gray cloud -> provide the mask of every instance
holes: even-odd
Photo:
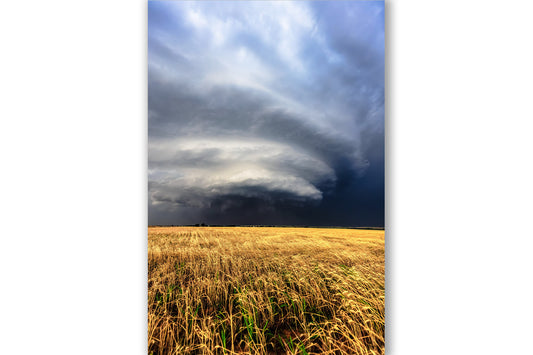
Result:
[[[383,3],[348,2],[332,3],[310,2],[149,2],[148,123],[149,141],[149,223],[198,223],[199,219],[212,223],[309,223],[304,215],[311,215],[325,206],[333,210],[347,208],[347,201],[330,206],[347,192],[354,208],[359,204],[375,209],[374,225],[382,222],[384,96],[383,91]],[[360,194],[362,184],[377,192],[374,197]],[[339,224],[364,223],[348,217]]]

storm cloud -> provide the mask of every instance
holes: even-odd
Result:
[[[150,1],[148,5],[148,161],[149,224],[290,224],[311,225],[384,226],[384,12],[383,2],[176,2]]]

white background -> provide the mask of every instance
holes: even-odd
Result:
[[[146,48],[147,6],[145,1],[25,1],[2,2],[0,8],[0,83],[1,231],[0,352],[18,354],[146,354],[146,109]],[[530,334],[533,305],[530,220],[533,200],[531,152],[533,73],[531,2],[401,0],[386,3],[387,31],[387,354],[522,354],[531,352]]]

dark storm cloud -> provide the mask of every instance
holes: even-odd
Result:
[[[149,152],[149,224],[186,224],[191,223],[246,224],[383,225],[383,201],[384,69],[383,2],[149,2],[148,114]]]

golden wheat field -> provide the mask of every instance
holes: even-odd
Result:
[[[384,231],[366,230],[314,228],[216,227],[148,227],[148,354],[384,354],[385,307],[384,302]]]

